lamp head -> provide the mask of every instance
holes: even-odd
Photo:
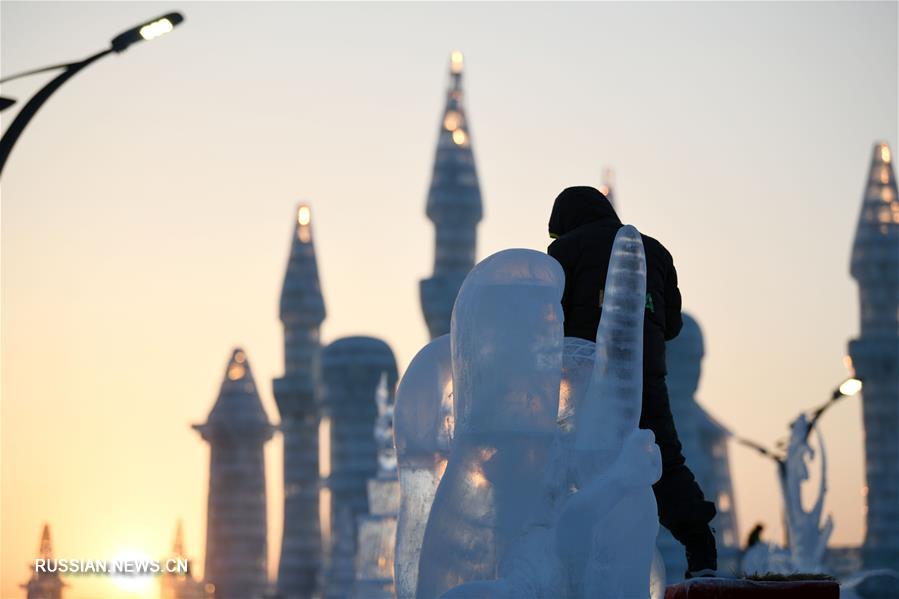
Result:
[[[114,51],[120,53],[136,42],[155,39],[171,31],[184,20],[183,14],[176,12],[172,12],[134,27],[116,36],[111,42],[111,46]]]
[[[861,380],[853,377],[845,380],[839,387],[839,393],[844,396],[852,396],[861,391],[863,384]]]

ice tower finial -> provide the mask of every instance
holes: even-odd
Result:
[[[452,52],[450,62],[450,67],[452,75],[458,75],[462,73],[463,69],[464,61],[464,57],[461,51],[456,50]]]
[[[432,339],[449,332],[452,307],[463,279],[475,264],[476,228],[482,217],[481,197],[471,143],[471,133],[464,106],[464,94],[462,86],[463,57],[461,52],[455,51],[450,56],[450,82],[447,90],[445,107],[441,121],[431,183],[427,200],[426,215],[434,223],[436,232],[434,270],[432,277],[421,281],[420,290],[423,313]]]

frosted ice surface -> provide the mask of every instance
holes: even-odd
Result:
[[[401,496],[397,528],[395,573],[396,591],[398,599],[414,597],[417,583],[419,555],[432,502],[447,463],[454,426],[452,396],[452,365],[449,334],[434,339],[418,352],[407,369],[397,389],[394,422]]]
[[[430,513],[421,552],[417,597],[436,598],[464,582],[499,579],[499,567],[511,544],[521,536],[542,497],[544,470],[557,424],[563,338],[561,300],[565,277],[559,263],[537,251],[517,249],[498,252],[478,264],[467,276],[459,292],[453,311],[451,330],[455,423],[453,448]]]

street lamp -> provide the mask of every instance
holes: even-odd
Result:
[[[848,378],[835,388],[829,400],[813,411],[805,435],[806,440],[819,419],[827,409],[828,409],[836,402],[844,397],[850,397],[855,395],[862,390],[863,384],[861,380],[853,376]]]
[[[823,404],[811,412],[811,417],[806,428],[804,440],[807,440],[812,430],[824,412],[836,402],[844,397],[852,397],[862,390],[863,384],[861,380],[851,376],[845,380],[833,390],[831,397]],[[735,436],[735,440],[739,443],[774,461],[778,466],[779,474],[783,477],[785,470],[785,465],[786,456],[784,452],[787,443],[785,439],[779,440],[776,445],[776,449],[770,449],[746,438]]]
[[[108,48],[80,61],[49,66],[24,72],[1,79],[1,84],[18,78],[63,68],[63,72],[48,83],[32,97],[15,118],[0,141],[0,176],[12,149],[22,132],[38,110],[57,89],[76,73],[97,60],[113,52],[120,53],[136,42],[154,39],[171,31],[184,20],[183,14],[177,12],[173,12],[143,23],[124,32],[113,38]],[[16,101],[10,98],[0,97],[0,111],[10,107]]]

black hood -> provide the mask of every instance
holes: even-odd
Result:
[[[560,237],[583,225],[594,221],[605,220],[620,224],[620,220],[610,202],[601,192],[594,188],[586,186],[565,188],[555,200],[549,222],[549,232],[551,237]]]

